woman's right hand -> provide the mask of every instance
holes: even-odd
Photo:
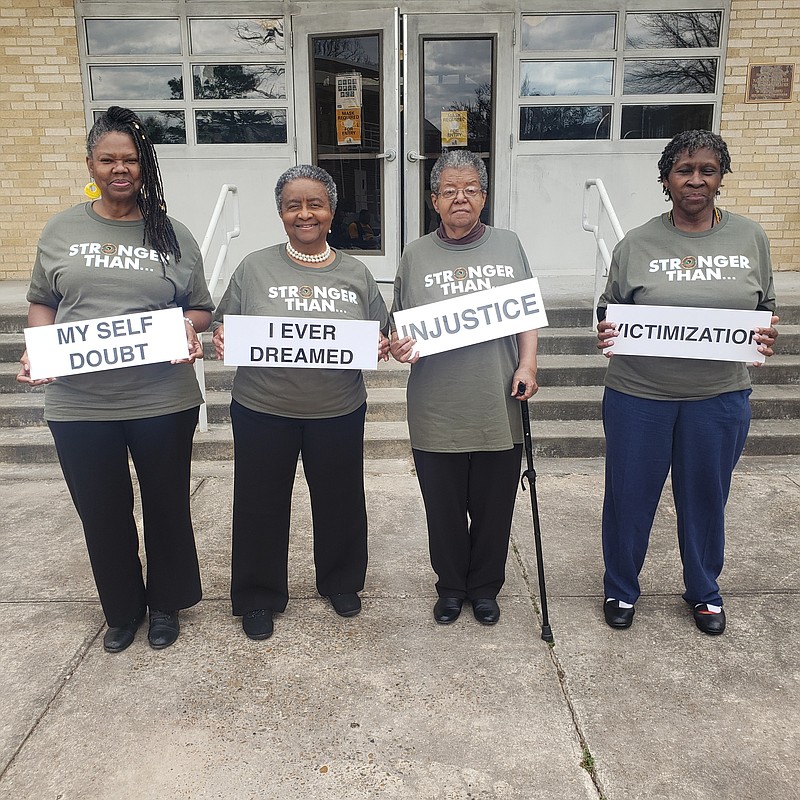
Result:
[[[220,360],[224,360],[224,325],[219,325],[213,332],[212,340],[215,350],[216,358]]]
[[[23,383],[32,386],[38,386],[51,383],[57,379],[53,378],[33,379],[30,376],[30,362],[26,350],[19,359],[21,366],[16,378],[17,382]]]
[[[397,362],[413,364],[417,362],[419,358],[419,353],[412,353],[416,340],[409,336],[399,339],[397,335],[396,331],[391,331],[390,352]]]
[[[614,337],[618,336],[617,324],[605,320],[597,324],[598,339],[597,348],[609,359],[613,354],[611,351],[606,349],[614,345]]]

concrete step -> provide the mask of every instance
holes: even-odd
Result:
[[[541,420],[596,420],[601,418],[601,405],[603,386],[572,386],[542,387],[530,404],[531,418]],[[756,384],[750,401],[754,419],[800,420],[800,391],[797,385]],[[44,425],[44,392],[30,393],[0,394],[0,427],[23,428]],[[367,422],[402,422],[406,420],[406,389],[401,387],[371,387],[368,392]],[[208,421],[212,424],[230,424],[230,393],[226,391],[209,391],[207,395]]]
[[[565,458],[601,457],[605,451],[601,421],[556,421],[532,420],[532,435],[535,454],[540,457]],[[57,460],[49,430],[43,427],[14,429],[0,429],[0,463],[51,463]],[[752,423],[745,455],[771,456],[800,454],[800,430],[794,421],[756,420]],[[406,458],[411,454],[405,422],[367,423],[365,434],[365,459]],[[196,433],[193,459],[200,461],[229,460],[233,457],[232,432],[228,424],[210,426],[207,433]]]
[[[542,387],[569,386],[597,386],[603,383],[607,361],[600,353],[586,355],[543,355],[538,359],[539,365],[538,379]],[[750,369],[751,379],[754,385],[771,384],[800,385],[800,355],[778,353],[763,367]],[[365,381],[368,387],[400,388],[407,384],[409,367],[391,360],[380,364],[378,370],[364,372]],[[235,370],[209,358],[205,363],[206,385],[208,391],[230,391]],[[43,391],[15,382],[19,366],[15,363],[0,363],[0,394],[38,392]]]

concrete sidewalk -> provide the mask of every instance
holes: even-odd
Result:
[[[102,650],[103,623],[76,514],[56,467],[0,467],[4,506],[0,571],[2,721],[0,725],[0,797],[21,800],[211,798],[469,800],[630,800],[789,800],[800,797],[800,658],[796,620],[800,615],[797,521],[800,510],[800,463],[787,460],[746,459],[736,473],[728,513],[728,564],[722,582],[730,624],[726,635],[714,639],[698,632],[682,599],[673,509],[667,495],[656,522],[633,628],[614,632],[602,622],[599,523],[603,483],[602,461],[540,461],[538,483],[554,649],[541,642],[529,498],[519,493],[500,624],[491,629],[478,626],[467,607],[454,626],[436,626],[431,611],[435,597],[419,491],[408,461],[368,463],[371,561],[361,616],[339,619],[314,590],[307,489],[298,476],[290,564],[290,605],[267,642],[249,642],[230,613],[228,587],[232,468],[228,462],[197,464],[193,481],[193,505],[206,599],[182,616],[183,632],[175,647],[155,652],[146,643],[146,625],[127,652],[110,656]]]

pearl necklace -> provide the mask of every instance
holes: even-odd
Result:
[[[288,241],[286,244],[286,251],[289,256],[299,261],[309,263],[319,263],[327,260],[331,253],[330,245],[326,242],[325,250],[319,254],[311,254],[311,255],[300,252],[293,247]]]

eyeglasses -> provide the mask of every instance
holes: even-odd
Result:
[[[464,197],[471,200],[483,194],[483,190],[475,186],[466,186],[468,187],[456,189],[451,187],[443,189],[442,191],[437,193],[438,196],[446,200],[451,200],[457,197],[459,192],[463,193]]]

